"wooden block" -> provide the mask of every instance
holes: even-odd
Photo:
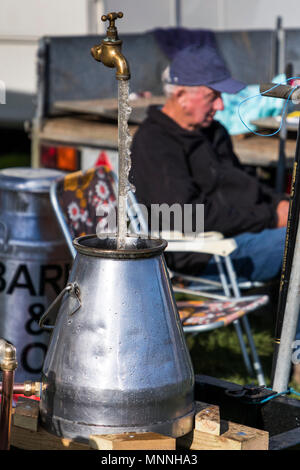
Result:
[[[221,420],[220,425],[221,428],[220,435],[215,435],[208,432],[203,432],[195,429],[190,433],[176,440],[179,447],[187,448],[191,450],[267,450],[269,441],[269,432],[264,431],[227,421]]]
[[[269,442],[269,433],[258,429],[234,423],[225,421],[225,426],[228,422],[228,430],[222,435],[226,434],[226,438],[228,438],[240,443],[241,447],[241,450],[268,450]],[[222,428],[222,419],[221,421],[221,430]]]
[[[102,450],[176,450],[176,439],[174,438],[151,432],[139,433],[132,432],[132,433],[115,434],[105,435],[90,435],[90,446],[95,449]]]
[[[20,397],[14,410],[12,420],[11,441],[11,445],[19,449],[30,450],[90,450],[90,445],[79,443],[72,440],[58,437],[47,432],[39,425],[39,402],[25,397]]]
[[[220,435],[220,413],[218,405],[211,405],[201,402],[196,402],[195,426],[195,430],[209,433],[215,435]]]
[[[13,414],[12,423],[16,426],[34,431],[37,431],[38,427],[39,407],[39,402],[25,397],[19,397],[15,410]]]

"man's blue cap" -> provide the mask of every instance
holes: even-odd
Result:
[[[222,93],[236,93],[245,88],[245,84],[232,78],[223,60],[214,47],[207,45],[200,46],[196,44],[192,44],[181,50],[176,54],[170,65],[170,76],[168,82],[175,85],[188,86],[206,86]]]

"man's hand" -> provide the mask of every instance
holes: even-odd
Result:
[[[289,207],[289,201],[285,200],[283,200],[279,202],[279,203],[276,210],[278,219],[277,226],[277,228],[285,227],[287,224],[288,215]]]

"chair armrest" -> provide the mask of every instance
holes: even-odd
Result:
[[[238,247],[234,239],[230,238],[227,239],[213,240],[198,237],[193,240],[185,241],[187,240],[168,240],[168,245],[165,251],[176,252],[188,252],[203,253],[222,256],[228,256]]]
[[[179,231],[160,231],[159,233],[151,232],[152,236],[168,240],[181,241],[181,240],[185,241],[189,241],[202,240],[204,239],[208,241],[213,240],[219,240],[224,239],[224,235],[222,233],[214,231],[204,232],[196,234],[191,235],[185,234]]]

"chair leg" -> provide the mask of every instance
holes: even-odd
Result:
[[[245,342],[243,336],[241,325],[239,320],[236,320],[233,322],[236,332],[239,342],[243,358],[248,374],[253,377],[254,373],[252,365],[248,354]]]
[[[226,277],[222,263],[221,259],[219,255],[214,255],[214,258],[216,263],[220,278],[223,289],[226,296],[230,297],[231,295],[230,291]]]
[[[260,385],[266,385],[261,363],[258,356],[253,338],[253,337],[248,319],[246,315],[242,317],[242,321],[247,337],[252,357],[254,370],[255,370],[259,386]]]
[[[256,373],[257,378],[259,385],[265,385],[265,381],[260,360],[257,353],[250,326],[247,316],[242,317],[242,321],[247,337],[253,361],[253,366]],[[234,297],[241,297],[239,288],[235,273],[232,264],[230,257],[225,257],[225,263],[227,270],[230,282],[232,286],[234,294]]]

